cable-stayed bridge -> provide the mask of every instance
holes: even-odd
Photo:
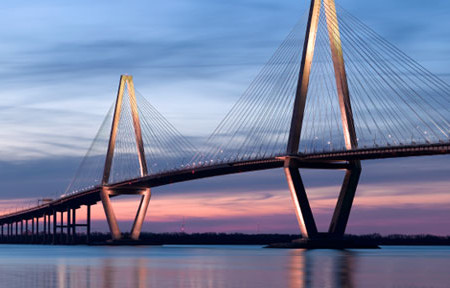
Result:
[[[361,160],[444,154],[450,154],[450,86],[413,60],[331,0],[312,0],[309,12],[298,22],[237,102],[201,147],[195,147],[141,95],[135,90],[132,77],[125,75],[121,77],[115,104],[108,113],[69,187],[59,198],[38,206],[0,216],[1,233],[2,239],[55,243],[74,241],[77,227],[86,226],[88,237],[90,232],[90,206],[102,202],[113,240],[122,238],[110,197],[128,194],[142,195],[131,233],[131,239],[138,239],[150,200],[152,188],[173,183],[249,171],[284,168],[303,239],[337,239],[344,234],[360,176]],[[347,170],[329,229],[326,233],[319,233],[298,168]],[[87,205],[87,223],[79,224],[76,220],[76,210]]]

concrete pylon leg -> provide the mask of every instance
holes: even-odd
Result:
[[[149,204],[151,196],[151,192],[150,188],[146,188],[143,193],[137,212],[134,223],[133,224],[131,232],[131,238],[134,240],[138,240],[141,232],[141,230],[146,214]]]
[[[360,161],[356,161],[352,163],[352,168],[348,169],[346,172],[337,203],[328,232],[336,236],[343,236],[346,228],[349,217],[355,194],[359,180],[361,172],[361,166]]]
[[[109,192],[107,188],[102,188],[102,190],[100,194],[102,203],[110,230],[111,234],[113,240],[119,240],[123,237],[118,226],[117,219],[113,210],[109,195]]]
[[[317,235],[317,228],[315,222],[309,203],[307,196],[300,174],[298,168],[286,166],[284,169],[291,194],[292,199],[294,203],[296,215],[301,230],[302,238],[311,238]]]

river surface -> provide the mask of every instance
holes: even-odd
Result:
[[[298,287],[450,287],[450,247],[384,247],[379,250],[308,250],[263,249],[259,246],[153,246],[125,247],[99,246],[93,247],[80,246],[0,245],[0,287],[110,287],[181,287],[186,288],[197,287]]]

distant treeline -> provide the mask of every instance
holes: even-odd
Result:
[[[426,234],[416,235],[407,235],[395,234],[391,235],[383,236],[379,234],[371,234],[367,235],[346,235],[346,238],[351,239],[360,240],[365,241],[363,240],[375,241],[379,246],[388,245],[450,245],[450,236],[439,236]]]
[[[140,242],[151,244],[172,245],[266,245],[271,243],[286,242],[290,242],[295,239],[299,239],[299,235],[279,234],[252,234],[230,233],[232,234],[224,233],[174,233],[144,233],[146,232],[140,234]],[[109,233],[91,233],[91,242],[95,243],[98,242],[104,242],[111,238]],[[124,234],[124,238],[126,239],[128,235]]]
[[[140,237],[142,244],[177,245],[267,245],[273,243],[291,242],[293,240],[301,238],[298,234],[253,234],[231,233],[142,233]],[[367,235],[346,235],[345,238],[360,241],[373,241],[379,245],[450,245],[450,236],[420,235],[393,235],[383,236],[379,234],[371,234]],[[110,237],[109,233],[93,233],[91,236],[91,242],[100,244],[106,242]]]

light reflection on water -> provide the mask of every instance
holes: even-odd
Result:
[[[385,247],[380,250],[350,250],[346,251],[328,250],[294,250],[262,249],[256,246],[189,246],[137,247],[35,246],[17,245],[0,245],[0,287],[61,287],[65,288],[80,287],[204,287],[345,287],[450,287],[450,247]]]

